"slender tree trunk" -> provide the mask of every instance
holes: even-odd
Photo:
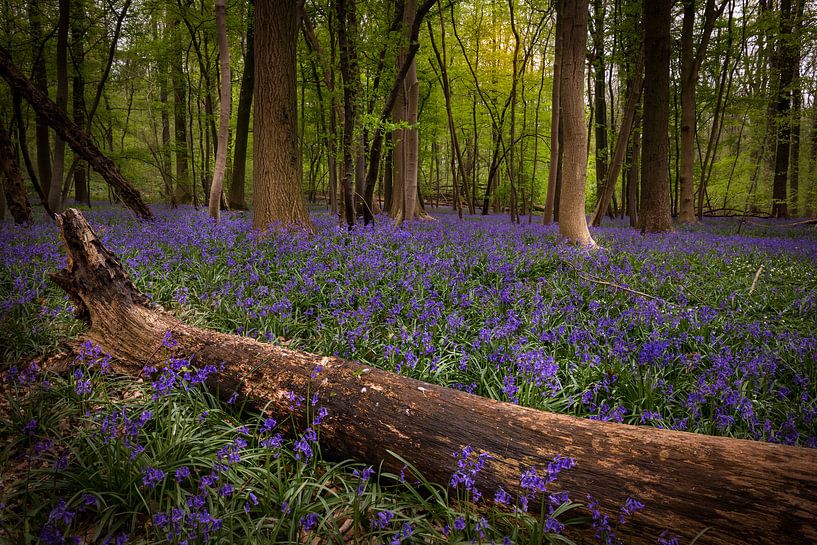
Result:
[[[805,209],[804,213],[806,217],[812,217],[815,212],[815,205],[817,205],[817,104],[813,104],[811,110],[811,120],[809,153],[809,189],[805,201]]]
[[[605,16],[606,4],[605,0],[594,0],[594,27],[593,38],[594,60],[593,64],[594,68],[595,120],[594,126],[595,132],[596,195],[599,200],[602,196],[603,188],[607,178],[608,160],[608,130],[605,82],[606,65],[605,60]]]
[[[256,19],[255,48],[255,106],[253,158],[254,162],[253,181],[254,208],[253,225],[256,229],[264,229],[274,222],[289,226],[297,226],[312,230],[312,224],[305,206],[299,180],[300,157],[297,139],[296,51],[298,26],[297,0],[282,0],[275,2],[259,2],[255,8]]]
[[[0,182],[4,191],[0,191],[5,199],[0,205],[3,214],[7,205],[16,224],[27,224],[32,222],[32,213],[30,204],[27,197],[24,183],[20,169],[15,157],[10,139],[3,123],[0,123],[0,172]]]
[[[628,174],[627,191],[627,212],[630,227],[636,228],[638,225],[638,210],[640,181],[639,177],[640,167],[641,135],[641,120],[636,118],[634,134],[632,138],[633,142],[631,161]]]
[[[673,227],[670,212],[669,187],[669,143],[668,139],[669,109],[670,35],[672,0],[644,0],[645,56],[643,155],[641,166],[641,187],[640,224],[642,232],[646,233],[670,231]]]
[[[681,42],[681,123],[680,188],[679,220],[683,223],[696,223],[694,207],[694,150],[696,135],[696,89],[700,67],[705,57],[711,35],[718,17],[723,13],[728,0],[720,0],[720,4],[717,8],[714,0],[706,0],[703,27],[697,50],[694,45],[694,38],[696,7],[696,0],[683,0],[683,16]]]
[[[219,220],[227,155],[229,122],[230,124],[231,80],[230,59],[226,28],[226,0],[215,0],[215,7],[218,47],[219,49],[221,89],[220,96],[220,119],[216,157],[213,179],[210,189],[209,208],[210,217]]]
[[[69,0],[59,0],[59,19],[58,23],[56,65],[57,81],[56,106],[61,110],[67,113],[68,97],[68,77],[67,62],[70,4]],[[62,137],[57,134],[54,146],[54,156],[51,181],[48,194],[49,207],[56,213],[61,212],[63,204],[62,189],[65,161],[65,142]]]
[[[696,133],[695,129],[696,119],[696,103],[695,96],[697,80],[695,66],[693,37],[696,11],[695,0],[683,0],[683,16],[681,40],[681,131],[680,184],[679,222],[690,224],[697,222],[694,210],[694,149]]]
[[[245,194],[247,149],[248,144],[250,117],[252,109],[254,73],[254,1],[250,1],[247,17],[247,27],[246,50],[244,57],[244,66],[237,110],[232,178],[230,188],[228,201],[231,208],[245,210],[247,209]]]
[[[176,175],[175,200],[182,204],[190,204],[193,200],[193,188],[188,172],[188,136],[186,111],[187,107],[187,89],[184,71],[184,60],[181,39],[179,35],[179,22],[178,17],[174,15],[170,26],[173,34],[172,45],[171,75],[174,98],[174,152],[176,163]]]
[[[789,169],[790,198],[791,204],[790,212],[794,217],[798,216],[799,209],[800,151],[801,115],[802,103],[802,84],[800,66],[802,54],[801,50],[803,37],[801,31],[805,0],[795,0],[793,34],[794,41],[792,45],[793,53],[792,65],[793,69],[792,96],[792,105],[790,118],[791,122],[791,153]]]
[[[556,201],[556,190],[558,183],[560,153],[559,140],[561,111],[560,86],[557,82],[561,82],[563,40],[561,27],[564,23],[561,19],[562,5],[565,0],[556,0],[556,32],[553,67],[553,81],[551,99],[550,155],[549,174],[545,206],[543,214],[543,224],[547,225],[554,222]]]
[[[779,81],[774,111],[777,131],[777,142],[775,150],[772,216],[778,218],[784,218],[789,217],[787,193],[791,141],[791,123],[789,117],[791,106],[791,89],[794,78],[794,72],[795,52],[792,38],[793,22],[791,0],[780,0],[780,28],[777,45],[777,55],[779,70]]]
[[[375,128],[369,154],[369,161],[364,198],[367,203],[372,203],[375,185],[379,171],[384,132],[382,126],[391,114],[398,99],[398,95],[414,65],[414,59],[419,48],[418,36],[422,20],[430,9],[436,2],[436,0],[424,0],[422,4],[413,15],[411,27],[408,34],[408,47],[402,62],[395,77],[393,85],[386,99],[380,118],[380,124]],[[374,220],[366,211],[363,219],[366,224]],[[392,206],[397,195],[393,187]],[[409,198],[416,200],[417,191]],[[416,67],[413,71],[415,75],[412,80],[416,81]],[[414,86],[419,92],[419,85]]]
[[[338,42],[341,74],[343,82],[344,113],[343,118],[342,162],[341,170],[342,174],[341,187],[344,214],[348,228],[352,229],[355,223],[354,192],[355,173],[354,164],[354,134],[358,109],[358,100],[357,93],[359,82],[358,62],[356,45],[358,26],[356,8],[356,0],[338,0],[336,4],[338,31]]]
[[[12,102],[15,121],[17,128],[18,141],[20,149],[29,178],[40,201],[45,210],[50,216],[54,215],[48,206],[47,197],[39,183],[37,173],[29,154],[26,133],[26,128],[23,119],[21,102],[23,97],[16,91],[12,91]]]
[[[601,222],[614,195],[615,185],[623,165],[634,122],[640,101],[643,87],[643,67],[644,59],[642,51],[633,74],[627,84],[627,96],[619,132],[615,144],[612,162],[606,174],[605,184],[591,219],[591,225],[600,226]]]
[[[564,0],[564,21],[561,27],[563,45],[561,75],[559,82],[562,113],[561,120],[564,133],[564,152],[559,224],[560,234],[574,244],[593,247],[595,243],[588,230],[585,214],[585,191],[587,160],[587,148],[583,86],[585,71],[585,53],[587,34],[588,0]]]
[[[74,73],[72,80],[72,96],[73,120],[80,127],[86,126],[85,113],[86,106],[85,101],[84,58],[84,38],[81,24],[85,17],[85,11],[84,0],[73,0],[73,16],[71,22],[71,48],[73,61]],[[73,179],[76,201],[90,205],[90,193],[85,161],[75,159],[75,165],[73,165]]]
[[[518,174],[517,170],[516,157],[517,146],[516,137],[516,118],[517,94],[519,71],[518,67],[519,61],[520,37],[516,26],[514,8],[514,0],[508,0],[510,16],[510,24],[514,40],[514,45],[512,61],[512,76],[510,98],[510,112],[509,141],[507,145],[507,160],[510,194],[510,201],[509,206],[511,223],[519,223],[518,211],[517,192],[517,178]]]
[[[45,45],[42,35],[42,3],[38,0],[29,0],[27,5],[32,44],[33,67],[32,71],[34,84],[41,93],[48,96],[48,84],[45,60],[43,52]],[[43,194],[47,201],[50,191],[50,185],[52,176],[51,151],[48,123],[39,116],[36,116],[35,139],[37,155],[37,172]]]

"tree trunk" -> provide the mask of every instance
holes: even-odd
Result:
[[[561,26],[562,38],[562,57],[560,81],[561,121],[564,133],[562,185],[560,197],[559,216],[559,233],[572,243],[583,246],[595,247],[595,243],[588,230],[585,213],[585,191],[587,160],[587,147],[583,86],[585,71],[585,54],[587,34],[588,0],[565,0],[564,5],[564,20]]]
[[[297,0],[284,0],[275,2],[259,2],[255,9],[256,18],[255,49],[255,97],[253,158],[254,162],[253,183],[253,227],[264,230],[273,221],[288,226],[297,226],[311,230],[312,226],[304,201],[299,181],[300,155],[298,148],[297,133],[296,53],[298,25]]]
[[[85,114],[86,107],[85,100],[84,57],[84,47],[82,23],[85,18],[85,11],[84,0],[73,0],[73,13],[71,24],[71,47],[74,71],[72,82],[72,96],[73,120],[77,126],[83,127],[86,123]],[[85,161],[75,159],[73,167],[73,178],[75,201],[90,205],[90,191]]]
[[[551,99],[550,155],[549,173],[545,207],[543,213],[543,224],[547,225],[554,222],[556,201],[556,189],[558,182],[560,151],[559,143],[561,103],[560,98],[560,86],[557,82],[561,81],[561,76],[563,48],[561,27],[563,23],[561,16],[563,0],[556,0],[556,31],[553,68],[553,79]]]
[[[69,294],[79,315],[90,322],[90,329],[79,341],[90,340],[112,355],[116,371],[140,377],[145,363],[154,357],[168,331],[177,343],[172,355],[185,358],[195,353],[197,366],[218,365],[222,370],[208,378],[208,385],[227,398],[236,393],[242,401],[277,418],[290,415],[288,392],[316,393],[329,414],[320,428],[322,454],[332,458],[353,458],[396,473],[404,466],[391,452],[412,464],[427,480],[447,486],[458,464],[452,454],[467,445],[490,456],[475,482],[488,498],[501,487],[512,495],[521,495],[520,474],[532,467],[543,473],[556,455],[573,458],[576,467],[560,474],[553,489],[564,490],[579,501],[593,495],[607,512],[616,512],[628,497],[636,498],[646,506],[630,520],[627,542],[636,545],[653,543],[665,528],[687,540],[708,527],[704,541],[712,545],[811,542],[817,540],[817,453],[810,449],[590,420],[545,412],[467,394],[332,357],[323,357],[186,325],[151,303],[135,288],[118,260],[103,247],[79,212],[70,209],[57,218],[69,257],[68,268],[52,275],[52,279]],[[531,498],[530,512],[538,513],[541,497]],[[296,421],[306,422],[305,406],[295,411]]]
[[[250,116],[252,109],[254,70],[254,2],[250,1],[247,26],[246,51],[244,57],[243,70],[237,110],[232,179],[228,199],[230,208],[235,209],[246,210],[245,187],[247,151]]]
[[[605,60],[605,0],[594,0],[594,30],[593,34],[594,68],[595,120],[594,126],[595,138],[596,190],[597,199],[601,199],[603,190],[607,181],[608,157],[608,130],[605,82],[606,65]]]
[[[343,97],[344,103],[341,178],[342,205],[348,229],[352,229],[355,223],[354,192],[354,132],[358,110],[358,99],[357,94],[359,75],[356,43],[358,26],[355,0],[339,0],[336,4],[338,31],[338,40],[340,67],[343,84]]]
[[[48,93],[48,84],[45,60],[43,56],[44,45],[42,34],[42,5],[40,0],[29,0],[27,7],[32,41],[32,54],[33,62],[32,79],[37,89],[47,97]],[[43,203],[48,206],[47,202],[52,175],[51,158],[51,149],[49,139],[49,125],[40,115],[36,116],[35,138],[37,157],[37,172],[43,194],[47,200]]]
[[[126,206],[142,219],[152,219],[153,215],[147,205],[143,202],[139,193],[122,175],[114,163],[98,149],[89,135],[69,119],[67,114],[23,76],[5,52],[0,49],[0,75],[6,80],[10,87],[28,101],[37,114],[64,139],[74,152],[89,163],[94,170],[100,174]]]
[[[68,71],[67,62],[70,4],[70,0],[59,0],[59,18],[57,36],[56,65],[57,82],[56,105],[59,110],[67,113],[68,97]],[[51,210],[58,214],[62,209],[63,205],[62,191],[65,160],[65,141],[58,132],[55,139],[51,182],[49,183],[48,199]]]
[[[179,33],[179,22],[178,17],[174,15],[170,26],[173,34],[172,45],[171,75],[174,98],[174,138],[175,142],[174,151],[176,162],[176,176],[175,201],[181,204],[190,204],[193,200],[193,187],[188,172],[188,144],[187,117],[186,113],[187,107],[187,89],[184,71],[184,61],[182,45]]]
[[[615,185],[624,162],[634,122],[640,101],[643,87],[643,68],[644,58],[642,50],[634,72],[627,84],[627,96],[620,127],[615,143],[612,161],[606,175],[603,191],[591,218],[591,225],[600,226],[603,218],[614,195]]]
[[[7,133],[3,123],[0,123],[0,172],[2,185],[4,201],[1,205],[4,213],[7,206],[16,224],[27,224],[32,222],[32,213],[30,204],[27,197],[21,171],[15,157],[8,133]]]
[[[790,120],[791,120],[791,153],[789,169],[790,199],[791,205],[790,212],[793,216],[797,217],[800,210],[799,205],[800,197],[799,193],[800,167],[800,140],[803,93],[800,64],[802,55],[801,46],[803,38],[801,31],[805,0],[795,0],[793,32],[794,41],[792,55],[793,76]]]
[[[228,134],[230,121],[231,85],[231,78],[230,61],[225,19],[226,19],[226,0],[215,0],[216,24],[220,63],[220,79],[221,83],[220,102],[220,114],[217,151],[213,177],[210,189],[209,206],[209,216],[217,220],[220,218],[220,213],[227,156]]]
[[[384,134],[383,127],[397,102],[399,93],[410,70],[414,65],[414,59],[419,48],[418,38],[420,27],[424,17],[437,0],[424,0],[422,4],[413,15],[411,27],[408,36],[408,47],[402,62],[396,75],[391,89],[386,99],[380,118],[380,123],[375,128],[369,153],[369,163],[367,173],[364,198],[367,203],[373,203],[373,197],[375,185],[379,171]],[[391,205],[394,206],[394,200],[399,197],[393,182]],[[367,211],[364,217],[364,223],[373,222],[373,218]],[[416,199],[416,191],[412,198]],[[392,157],[396,157],[396,151]]]
[[[641,185],[640,226],[643,233],[671,231],[673,227],[670,212],[669,187],[669,143],[668,138],[669,112],[670,36],[672,0],[644,0],[643,6],[645,34],[645,67],[642,159],[641,166]]]
[[[394,191],[390,213],[395,219],[397,224],[414,219],[417,211],[418,157],[419,149],[418,129],[416,128],[419,96],[419,85],[414,58],[408,59],[408,52],[416,9],[416,0],[406,0],[403,11],[402,31],[403,47],[397,59],[398,69],[408,61],[409,65],[393,110],[393,123],[405,123],[409,127],[396,130],[394,141],[395,167],[393,183],[393,191],[402,187],[402,196]]]
[[[679,160],[680,164],[680,195],[679,220],[683,223],[691,224],[697,221],[694,209],[694,173],[696,128],[696,89],[700,67],[706,55],[709,41],[717,19],[723,12],[728,1],[722,0],[717,8],[714,0],[706,0],[704,19],[701,36],[697,49],[694,46],[694,37],[696,6],[695,0],[683,0],[683,15],[681,43],[681,151]]]
[[[630,227],[635,228],[639,225],[638,220],[638,209],[640,182],[639,178],[640,166],[641,134],[641,120],[636,118],[634,133],[632,139],[633,140],[631,162],[628,173],[627,186],[627,212]]]
[[[787,193],[791,132],[791,125],[789,117],[791,106],[791,87],[794,76],[794,64],[795,58],[792,41],[792,17],[791,0],[780,0],[780,28],[777,45],[777,56],[780,76],[777,91],[774,110],[774,117],[777,127],[777,141],[775,151],[774,167],[772,216],[776,218],[785,218],[789,216],[787,201]]]

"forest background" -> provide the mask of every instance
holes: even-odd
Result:
[[[275,115],[274,104],[289,103],[298,157],[292,173],[306,202],[326,204],[338,216],[353,208],[358,218],[383,209],[398,219],[421,216],[428,207],[446,206],[470,213],[508,212],[514,222],[532,211],[543,212],[545,222],[559,219],[563,148],[569,149],[553,105],[559,103],[559,65],[563,63],[555,3],[549,1],[407,2],[364,1],[280,3],[263,7],[264,26],[255,25],[253,2],[231,2],[224,6],[229,75],[225,102],[218,97],[223,74],[215,12],[209,2],[182,2],[61,0],[57,3],[3,3],[3,47],[39,90],[45,91],[115,164],[148,202],[206,204],[216,168],[220,112],[229,112],[222,207],[242,209],[253,203],[257,159],[294,152],[268,142],[252,158],[259,116]],[[667,171],[657,179],[667,192],[665,207],[670,215],[690,224],[705,215],[810,216],[814,213],[817,183],[817,122],[814,6],[804,0],[642,2],[630,0],[592,0],[588,12],[583,95],[587,164],[585,209],[597,225],[604,214],[629,216],[634,227],[655,167]],[[0,98],[11,155],[24,173],[28,190],[58,212],[70,198],[82,202],[116,198],[102,178],[58,138],[14,90]],[[649,55],[666,49],[668,56],[666,161],[647,170],[641,155],[642,106],[651,83],[662,79]],[[285,95],[270,97],[252,116],[253,82],[261,67],[281,60],[293,68],[275,82]],[[412,49],[417,55],[406,71],[401,66]],[[654,15],[663,9],[666,23],[655,23]],[[642,48],[645,39],[667,46]],[[344,218],[354,225],[355,213]]]

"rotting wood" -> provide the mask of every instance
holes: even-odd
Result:
[[[613,517],[628,496],[646,504],[628,525],[633,533],[627,543],[640,544],[653,543],[664,528],[688,539],[710,526],[698,544],[817,543],[817,450],[596,421],[521,407],[418,381],[337,358],[327,358],[190,326],[153,305],[137,290],[115,256],[106,250],[78,211],[70,209],[57,218],[68,255],[67,268],[51,276],[72,297],[77,313],[91,323],[85,336],[117,359],[116,371],[137,376],[158,351],[167,330],[178,342],[175,356],[194,356],[198,365],[225,363],[222,373],[212,376],[210,385],[228,396],[236,392],[253,406],[281,416],[288,412],[289,401],[284,392],[317,393],[330,414],[321,426],[321,448],[327,455],[353,458],[397,472],[403,465],[388,453],[392,451],[409,461],[431,481],[447,484],[457,464],[451,453],[469,445],[492,456],[476,482],[489,501],[498,486],[515,495],[520,494],[519,475],[531,466],[542,470],[556,455],[574,458],[576,466],[560,475],[555,489],[569,491],[573,500],[584,501],[592,494]],[[318,365],[323,368],[317,376],[311,376]]]

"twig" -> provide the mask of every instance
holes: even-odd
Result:
[[[671,303],[657,296],[629,288],[615,283],[602,280],[586,275],[579,270],[576,266],[569,262],[563,261],[566,264],[576,272],[578,276],[584,280],[611,287],[615,289],[627,292],[664,303],[665,304],[673,305],[675,303]]]
[[[748,294],[751,295],[755,289],[759,278],[764,268],[765,267],[761,264],[754,276],[751,286],[749,290]]]

